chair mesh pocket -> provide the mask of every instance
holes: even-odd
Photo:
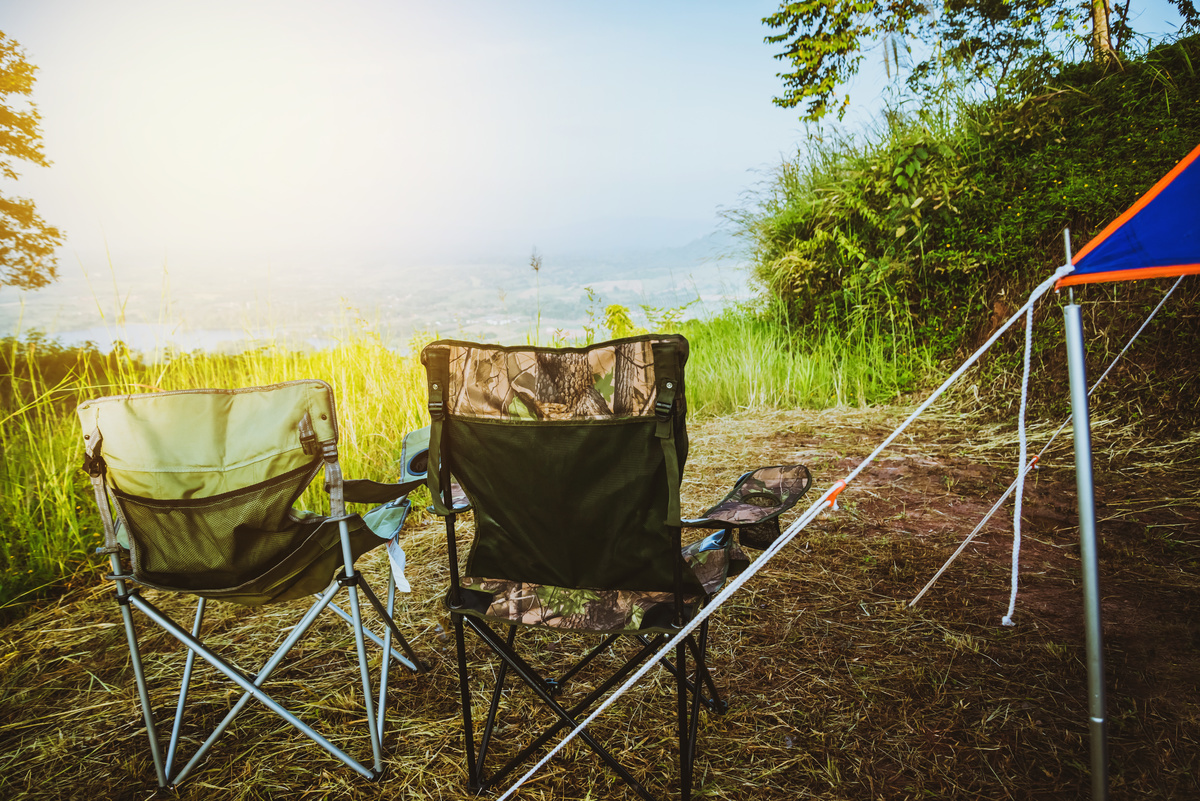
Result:
[[[314,476],[315,466],[305,466],[257,485],[208,498],[166,501],[131,496],[114,489],[114,494],[130,530],[130,546],[135,580],[156,586],[187,591],[233,588],[257,576],[287,555],[311,532],[311,526],[303,526],[289,516],[290,508]]]

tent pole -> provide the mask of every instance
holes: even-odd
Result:
[[[1106,801],[1108,797],[1108,767],[1107,760],[1104,663],[1103,657],[1096,525],[1095,517],[1089,409],[1085,357],[1080,307],[1072,302],[1064,307],[1064,316],[1072,409],[1081,558],[1089,693],[1091,771],[1092,801]]]

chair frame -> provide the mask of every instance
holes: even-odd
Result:
[[[118,504],[106,481],[106,467],[97,441],[86,448],[84,467],[90,478],[106,536],[106,546],[96,550],[108,556],[111,572],[104,577],[113,582],[128,644],[135,681],[159,788],[175,787],[188,778],[209,753],[214,744],[251,699],[257,700],[337,759],[368,780],[379,781],[384,777],[383,742],[390,665],[393,660],[413,674],[427,671],[392,619],[397,584],[390,571],[386,607],[355,568],[345,504],[361,499],[347,496],[346,485],[373,485],[365,493],[377,496],[382,487],[392,487],[393,504],[402,508],[406,518],[411,505],[405,496],[412,485],[377,485],[370,482],[344,482],[335,441],[319,443],[331,513],[326,520],[338,524],[341,550],[341,567],[332,583],[321,593],[255,675],[247,676],[203,643],[200,634],[208,599],[198,595],[194,619],[190,631],[181,626],[141,593],[142,587],[121,561],[125,548],[118,544],[112,506]],[[346,621],[353,629],[371,752],[370,763],[353,758],[277,701],[262,688],[290,650],[295,646],[327,608]],[[151,704],[149,686],[142,662],[134,619],[134,608],[163,629],[186,649],[186,656],[165,756]],[[175,770],[187,699],[197,656],[242,690],[242,695],[183,766]],[[376,697],[367,660],[367,639],[383,650]],[[364,625],[359,589],[385,626],[382,638]],[[350,609],[348,613],[332,601],[343,588],[348,592]]]
[[[665,633],[651,635],[635,632],[609,634],[555,680],[543,678],[512,648],[521,625],[511,624],[505,639],[485,621],[463,612],[454,519],[465,507],[451,507],[454,511],[445,518],[451,581],[447,604],[454,624],[469,787],[476,794],[494,787],[562,730],[577,728],[580,719],[613,688],[655,654],[668,639]],[[728,709],[707,667],[708,619],[703,620],[696,633],[689,634],[675,646],[675,663],[664,658],[659,661],[676,679],[676,720],[680,761],[680,798],[690,800],[698,741],[700,707],[721,715]],[[489,774],[485,768],[505,680],[509,669],[561,719],[546,729],[504,765]],[[501,660],[477,746],[465,646],[465,627],[475,632]],[[556,699],[568,682],[591,661],[613,647],[622,638],[636,639],[642,647],[594,690],[567,710]],[[656,801],[656,796],[585,729],[578,736],[645,801]],[[675,626],[680,629],[686,622],[682,574],[686,568],[682,555],[677,558],[674,596]],[[688,653],[691,652],[694,673],[690,680],[688,676]],[[443,502],[448,506],[453,502],[448,490]],[[725,528],[726,536],[732,536],[732,528]]]

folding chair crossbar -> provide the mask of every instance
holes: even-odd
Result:
[[[189,649],[185,661],[185,667],[182,679],[165,765],[167,774],[170,774],[182,728],[187,694],[189,689],[191,676],[195,661],[196,653]],[[193,637],[198,638],[200,632],[207,600],[199,596],[192,632]]]
[[[564,726],[575,728],[578,724],[575,714],[561,706],[554,698],[549,689],[533,668],[513,650],[508,642],[497,634],[484,622],[468,616],[459,614],[454,617],[459,636],[464,622],[483,639],[514,672],[561,720],[560,728]],[[643,798],[647,801],[655,801],[654,796],[613,757],[611,753],[588,732],[584,731],[578,735],[596,754]],[[485,781],[482,774],[483,763],[481,758],[474,766],[470,780],[471,788],[476,791],[481,791],[497,780],[499,776],[490,777]],[[464,703],[470,704],[469,695],[464,691]],[[515,765],[511,763],[504,770],[511,770]]]
[[[579,701],[568,712],[573,719],[583,715],[600,699],[646,660],[665,640],[665,635],[660,635],[646,643],[638,653],[628,659],[626,663],[590,693]],[[567,727],[566,723],[561,720],[548,728],[505,765],[486,780],[486,786],[494,785],[503,779],[511,771],[547,744],[550,740]],[[503,672],[497,679],[497,688],[494,694],[494,699],[499,697]],[[507,666],[502,663],[502,669]]]
[[[702,677],[704,685],[709,691],[708,695],[701,694],[700,700],[706,708],[720,714],[727,711],[727,702],[722,698],[718,689],[707,666],[706,660],[701,657],[705,653],[708,635],[708,620],[704,620],[700,628],[700,645],[696,644],[692,637],[685,638]],[[679,674],[671,660],[664,658],[659,661],[672,675],[678,678]],[[637,639],[647,645],[653,641],[645,635],[637,635]],[[692,680],[684,677],[689,691],[694,689]]]
[[[271,656],[254,678],[253,682],[255,686],[260,687],[265,683],[283,658],[307,631],[315,621],[321,611],[329,604],[338,590],[337,585],[333,585],[320,598],[294,627],[289,635]],[[210,749],[252,697],[249,692],[245,692],[226,715],[179,773],[173,777],[176,784],[182,782],[207,754]],[[170,775],[176,735],[182,724],[181,712],[177,711],[171,747],[166,764],[168,775]],[[193,631],[193,638],[198,639],[198,625]],[[189,647],[189,658],[193,657],[197,652]]]
[[[394,636],[400,644],[407,657],[402,657],[392,652],[401,663],[414,672],[425,672],[429,669],[416,655],[407,640],[396,625],[392,617],[392,608],[394,601],[395,584],[394,577],[389,576],[389,602],[386,609],[367,583],[361,581],[357,584],[386,627],[388,639]],[[388,648],[370,630],[364,629],[364,634],[368,636],[377,644]],[[334,605],[333,610],[347,621],[352,622],[352,617],[347,616],[345,612]]]
[[[571,668],[556,679],[548,680],[546,682],[556,689],[564,684],[587,665],[595,658],[609,649],[622,635],[614,634],[607,637],[590,651]]]
[[[508,662],[501,660],[490,703],[487,717],[481,739],[477,763],[481,776],[483,771],[483,766],[490,743],[496,715],[508,670]],[[518,629],[514,626],[510,628],[507,640],[507,646],[511,649]]]
[[[382,765],[372,771],[333,744],[260,689],[256,684],[220,657],[208,650],[186,630],[181,628],[153,604],[137,594],[130,596],[130,604],[143,613],[186,647],[198,655],[243,690],[246,696],[251,696],[297,729],[345,764],[368,779],[377,780],[382,772]],[[183,777],[176,777],[178,782]]]

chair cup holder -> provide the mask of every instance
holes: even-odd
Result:
[[[765,521],[740,527],[738,531],[739,542],[742,546],[758,550],[764,550],[770,547],[778,538],[782,534],[778,518],[772,518]]]

